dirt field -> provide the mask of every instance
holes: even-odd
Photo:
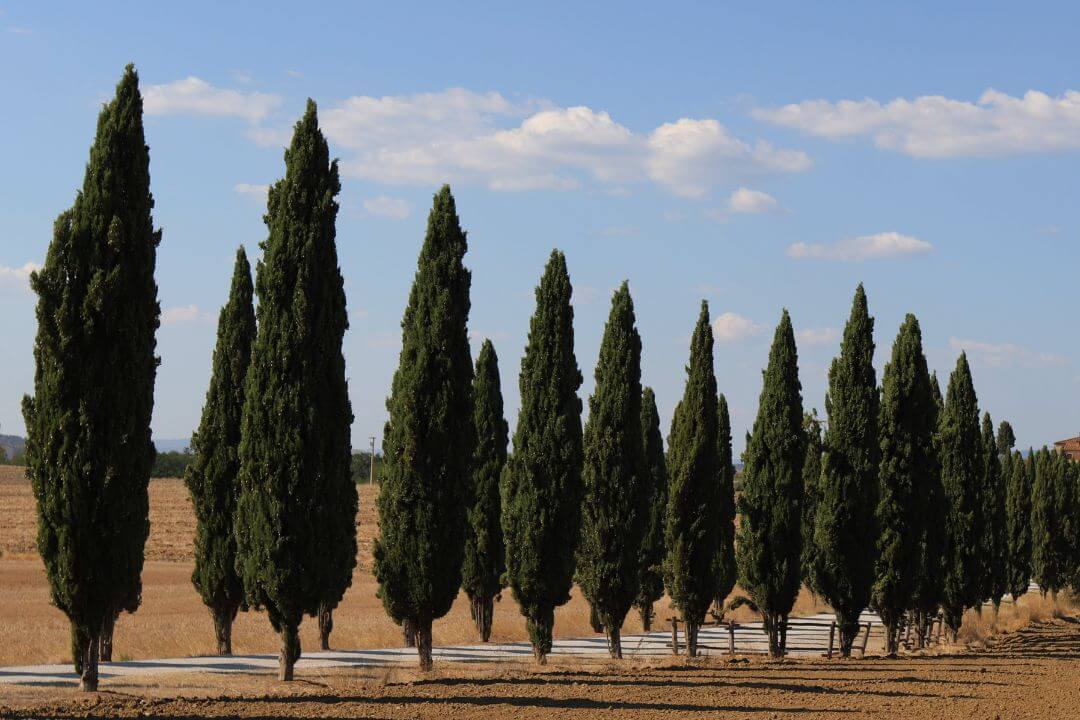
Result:
[[[985,718],[1066,719],[1080,717],[1080,624],[1054,619],[1003,636],[986,651],[906,659],[767,661],[763,659],[628,663],[561,661],[540,670],[531,664],[488,666],[444,664],[425,676],[407,668],[324,673],[287,686],[263,676],[171,676],[165,686],[147,678],[134,683],[111,683],[107,691],[89,698],[68,687],[0,689],[0,717],[121,717],[392,718],[519,719],[561,716],[577,718],[786,718],[871,716],[885,720]]]
[[[143,579],[143,604],[136,614],[122,614],[116,626],[115,655],[116,660],[194,656],[214,652],[212,621],[191,584],[194,517],[187,491],[180,479],[161,479],[150,482],[151,528]],[[0,595],[0,666],[70,662],[67,618],[50,604],[47,582],[35,546],[36,522],[32,491],[20,468],[0,466]],[[344,648],[373,648],[399,645],[401,631],[387,617],[375,594],[376,585],[371,573],[371,542],[377,530],[375,515],[375,488],[362,485],[358,521],[359,549],[354,581],[335,615],[333,646]],[[279,643],[263,613],[241,613],[234,627],[234,650],[237,654],[278,651]],[[476,638],[463,594],[449,615],[434,623],[434,644],[472,643]],[[492,640],[527,640],[523,619],[508,592],[496,606]],[[578,637],[591,634],[586,603],[576,594],[572,601],[556,612],[557,637]],[[303,648],[317,647],[317,626],[306,619],[301,629]],[[807,595],[796,608],[805,615],[824,608]],[[628,617],[624,632],[639,632],[641,627],[635,611]],[[657,604],[657,614],[667,618],[667,607],[663,601]],[[737,618],[750,621],[755,616],[745,609]]]

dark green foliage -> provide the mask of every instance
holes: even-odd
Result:
[[[149,428],[156,371],[155,336],[160,314],[154,272],[160,232],[153,229],[148,153],[142,126],[142,103],[136,71],[129,64],[116,90],[115,98],[102,109],[82,188],[72,208],[59,215],[43,269],[32,276],[31,285],[38,296],[34,394],[22,402],[28,436],[25,456],[38,507],[38,547],[44,561],[54,604],[70,618],[77,647],[85,689],[97,688],[97,639],[119,611],[135,611],[140,603],[144,545],[149,530],[147,486],[155,455]]]
[[[802,538],[801,516],[805,446],[802,427],[803,413],[795,338],[789,314],[785,309],[773,340],[757,415],[744,457],[745,464],[739,509],[741,514],[737,550],[740,583],[762,613],[769,636],[770,654],[775,657],[785,653],[787,617],[799,591]]]
[[[983,439],[980,430],[978,404],[966,355],[962,353],[950,378],[940,429],[940,455],[942,483],[946,499],[946,551],[944,557],[944,591],[942,607],[946,623],[954,634],[959,630],[964,609],[978,606],[981,602],[981,564],[982,512],[980,495],[985,471]]]
[[[609,652],[614,659],[622,658],[620,628],[638,593],[638,556],[647,519],[650,483],[646,480],[641,427],[640,337],[636,328],[633,302],[626,281],[614,295],[595,370],[595,389],[589,401],[590,414],[583,433],[583,463],[582,480],[584,491],[576,573],[577,581],[607,634]]]
[[[459,590],[465,543],[471,466],[475,443],[472,388],[473,374],[467,327],[470,299],[471,274],[462,263],[468,245],[449,186],[445,186],[435,195],[412,289],[402,322],[402,348],[387,407],[390,416],[384,432],[384,453],[388,468],[378,496],[380,534],[374,545],[374,572],[384,607],[394,620],[416,628],[421,668],[430,668],[431,621],[447,614]]]
[[[732,444],[730,413],[726,397],[720,393],[718,400],[718,468],[719,476],[718,519],[720,531],[717,560],[718,587],[716,593],[716,602],[723,613],[723,603],[735,587],[738,573],[735,554],[735,516],[736,512],[734,482],[735,473]]]
[[[543,663],[551,648],[555,608],[568,602],[574,575],[576,546],[581,522],[583,444],[581,421],[582,402],[576,393],[583,380],[574,355],[572,292],[564,255],[556,250],[552,254],[536,291],[536,303],[519,377],[521,405],[514,437],[514,450],[501,479],[502,521],[506,551],[506,578],[526,620],[534,654]]]
[[[989,413],[985,413],[982,420],[983,462],[982,488],[980,493],[982,528],[980,548],[981,571],[980,600],[991,600],[997,608],[1008,589],[1008,558],[1005,481],[1003,477],[1001,460],[998,454],[998,443]]]
[[[840,635],[841,656],[847,657],[859,628],[859,616],[869,603],[875,578],[876,544],[877,537],[875,515],[878,498],[879,448],[879,398],[873,359],[875,347],[873,337],[874,319],[869,316],[865,294],[861,283],[856,291],[850,316],[846,324],[839,357],[835,358],[830,368],[826,409],[828,418],[814,527],[816,589],[834,610]]]
[[[327,143],[318,126],[315,103],[309,100],[304,117],[296,124],[291,144],[285,151],[286,175],[269,189],[266,222],[269,231],[256,274],[258,328],[249,367],[241,425],[240,484],[236,518],[237,568],[249,606],[266,609],[273,628],[282,635],[280,679],[291,679],[293,666],[300,653],[298,630],[302,617],[332,608],[350,582],[355,559],[356,488],[350,477],[349,427],[353,416],[348,402],[341,343],[347,324],[344,291],[335,249],[336,196],[340,189],[337,163],[330,161]]]
[[[933,526],[939,524],[938,508],[942,502],[934,441],[938,414],[933,381],[928,373],[918,320],[910,313],[905,319],[894,342],[890,361],[885,367],[882,384],[879,427],[880,444],[879,495],[876,512],[878,535],[876,546],[878,553],[872,602],[886,624],[887,652],[897,652],[897,628],[903,613],[910,609],[931,613],[940,599],[941,575],[941,539]]]
[[[996,447],[999,457],[1003,462],[1009,459],[1016,443],[1016,439],[1014,431],[1011,425],[1008,421],[1003,420],[999,425],[996,438]]]
[[[212,373],[199,428],[192,440],[194,462],[188,467],[184,477],[192,498],[197,524],[194,548],[195,564],[192,581],[214,619],[219,654],[231,654],[231,623],[244,604],[243,587],[236,570],[236,541],[234,531],[234,517],[238,492],[239,452],[245,383],[256,327],[250,266],[243,248],[239,247],[237,254],[228,301],[219,314],[216,345],[213,356]]]
[[[470,598],[473,617],[482,641],[487,642],[490,636],[494,597],[500,594],[505,566],[499,483],[507,459],[508,427],[504,414],[497,355],[490,340],[485,340],[476,362],[473,389],[476,446],[471,471],[471,506],[468,510],[468,522],[462,573],[462,587]]]
[[[641,614],[643,626],[647,632],[651,627],[652,611],[653,604],[662,597],[664,590],[663,581],[664,531],[668,491],[668,478],[659,418],[653,389],[644,387],[641,406],[641,429],[643,440],[644,477],[648,511],[638,557],[638,594],[634,602]]]
[[[1035,465],[1035,479],[1032,496],[1032,577],[1039,585],[1043,593],[1055,593],[1068,585],[1072,574],[1072,561],[1075,549],[1070,546],[1073,534],[1071,526],[1075,510],[1072,500],[1076,469],[1075,464],[1064,454],[1056,451],[1052,452],[1045,447],[1039,452]]]
[[[1014,600],[1027,592],[1031,576],[1032,532],[1032,489],[1024,458],[1019,452],[1014,452],[1007,465],[1006,514],[1007,540],[1007,588]]]
[[[806,446],[803,470],[803,482],[802,533],[803,543],[801,561],[801,569],[803,581],[813,594],[819,595],[817,580],[818,569],[817,564],[818,558],[813,537],[814,529],[814,520],[820,497],[821,466],[823,450],[822,424],[815,409],[804,415],[803,428]]]
[[[696,656],[696,634],[717,594],[720,579],[717,560],[721,537],[718,509],[722,510],[720,499],[719,433],[717,427],[719,416],[713,353],[714,342],[707,303],[703,301],[691,342],[688,374],[683,397],[675,410],[668,442],[669,499],[665,524],[665,583],[673,606],[680,611],[686,627],[688,655]]]

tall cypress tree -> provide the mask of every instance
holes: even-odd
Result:
[[[737,550],[740,584],[750,595],[762,614],[772,657],[779,657],[785,653],[787,619],[800,588],[801,533],[802,477],[805,447],[802,429],[803,412],[796,345],[790,317],[786,308],[775,333],[759,403],[759,409],[746,450],[742,490],[739,506],[741,518],[738,534]]]
[[[557,250],[552,253],[536,292],[536,310],[533,316],[519,378],[521,403],[514,439],[514,449],[501,478],[502,520],[506,550],[506,578],[525,618],[535,658],[542,664],[551,650],[555,608],[568,602],[574,575],[576,546],[581,523],[582,481],[582,452],[581,401],[576,392],[583,381],[574,354],[572,291],[564,255]]]
[[[613,297],[595,371],[595,389],[589,401],[590,414],[583,433],[583,473],[584,500],[577,563],[577,579],[584,595],[596,613],[607,637],[609,653],[615,660],[622,657],[620,628],[638,593],[638,557],[648,512],[648,490],[641,429],[640,337],[636,328],[633,302],[625,280]]]
[[[938,412],[922,346],[920,325],[914,315],[907,314],[893,345],[891,359],[885,368],[882,385],[879,428],[880,444],[879,485],[880,491],[876,511],[878,534],[876,545],[878,553],[872,599],[872,604],[882,617],[886,630],[886,651],[893,654],[898,650],[898,627],[904,612],[914,606],[923,611],[936,604],[940,579],[940,560],[927,544],[927,512],[941,500],[934,488],[937,471],[934,437]]]
[[[490,340],[485,340],[476,362],[473,388],[476,447],[471,470],[471,506],[468,510],[468,521],[462,573],[462,586],[470,600],[471,613],[481,640],[486,643],[490,638],[494,600],[503,587],[501,577],[505,570],[505,555],[501,525],[500,478],[507,459],[508,427],[504,414],[497,355]]]
[[[236,540],[234,532],[234,517],[238,492],[239,450],[245,383],[256,328],[250,265],[242,245],[237,251],[229,298],[219,314],[216,346],[213,354],[212,373],[199,428],[191,440],[195,458],[185,474],[185,482],[190,492],[197,522],[194,548],[196,562],[191,580],[213,617],[218,654],[231,655],[231,627],[237,613],[244,605],[243,585],[236,571]]]
[[[873,337],[874,320],[869,316],[865,292],[861,283],[856,290],[850,316],[845,328],[839,357],[834,359],[829,372],[829,391],[826,397],[828,425],[825,433],[818,506],[815,513],[814,544],[819,555],[816,585],[818,590],[834,610],[839,631],[841,656],[848,657],[859,628],[859,617],[869,602],[874,581],[876,527],[875,512],[878,496],[879,442],[878,428],[879,400],[873,358],[875,347]]]
[[[468,245],[449,186],[445,186],[435,195],[412,289],[402,323],[402,350],[387,406],[389,417],[384,434],[384,453],[387,469],[378,497],[380,536],[374,544],[374,574],[380,585],[378,594],[391,618],[414,630],[421,669],[431,669],[431,621],[448,613],[459,590],[466,533],[470,465],[475,447],[472,387],[473,375],[467,328],[471,274],[462,264]]]
[[[22,402],[27,431],[27,469],[37,502],[39,550],[44,561],[53,603],[70,618],[75,660],[85,690],[96,690],[99,643],[110,644],[112,621],[120,611],[134,612],[140,604],[144,546],[148,533],[148,481],[155,454],[149,429],[157,364],[155,335],[160,315],[154,272],[160,232],[153,229],[148,150],[143,133],[142,104],[136,71],[129,64],[117,87],[115,98],[102,109],[81,190],[72,208],[58,216],[44,268],[32,276],[31,286],[38,295],[34,393]]]
[[[718,400],[718,467],[719,477],[718,520],[720,532],[717,559],[717,569],[718,585],[716,593],[716,602],[722,613],[724,608],[724,602],[736,585],[738,572],[735,554],[735,518],[736,510],[734,484],[735,472],[733,457],[730,414],[727,400],[724,394],[720,394]]]
[[[1072,550],[1070,546],[1071,534],[1070,522],[1072,514],[1070,484],[1074,480],[1072,461],[1061,452],[1051,452],[1045,447],[1039,452],[1035,467],[1035,481],[1032,496],[1032,576],[1044,595],[1048,592],[1055,598],[1058,591],[1066,587],[1070,579]]]
[[[660,422],[653,389],[644,387],[641,406],[641,429],[643,441],[644,478],[648,509],[645,528],[638,556],[638,594],[634,602],[640,613],[643,627],[646,632],[650,631],[654,603],[663,596],[664,526],[668,492],[668,480]]]
[[[707,302],[703,302],[691,342],[688,374],[683,397],[675,411],[668,442],[669,499],[665,523],[665,583],[673,606],[680,611],[685,625],[688,656],[697,655],[697,633],[717,593],[719,582],[717,560],[721,537],[720,526],[716,516],[720,502],[717,388],[714,370],[713,348],[714,342]]]
[[[1032,491],[1024,459],[1020,452],[1014,452],[1008,466],[1006,506],[1007,546],[1007,581],[1008,591],[1015,601],[1028,590],[1031,574],[1032,532]]]
[[[813,536],[815,515],[820,500],[821,467],[823,450],[822,425],[815,409],[808,413],[804,413],[803,428],[806,446],[803,471],[802,541],[801,570],[804,583],[813,594],[820,595],[817,582],[819,558]]]
[[[268,234],[256,273],[258,327],[247,375],[240,444],[240,489],[235,520],[236,564],[248,605],[266,610],[273,629],[283,638],[278,677],[290,681],[301,651],[298,630],[303,615],[322,614],[347,588],[355,560],[356,490],[349,476],[351,410],[347,398],[341,343],[347,324],[343,286],[335,249],[336,196],[340,189],[337,163],[330,160],[328,146],[319,128],[315,103],[310,100],[285,153],[286,175],[269,189],[266,218]]]
[[[1011,459],[1012,451],[1016,443],[1016,439],[1014,431],[1009,421],[1003,420],[999,425],[996,438],[996,445],[998,454],[1003,462]]]
[[[980,428],[977,401],[966,353],[962,353],[950,378],[940,430],[940,443],[942,483],[947,502],[943,609],[945,622],[951,630],[954,641],[961,624],[964,610],[980,604],[981,509],[980,493],[983,486],[984,466],[984,448]]]
[[[982,535],[981,552],[982,568],[981,599],[992,601],[997,612],[1003,595],[1007,592],[1007,557],[1006,494],[1001,462],[998,452],[998,444],[990,414],[985,412],[982,423],[983,467],[981,499]]]
[[[933,413],[927,423],[931,441],[927,454],[927,468],[918,487],[917,507],[920,513],[919,523],[921,530],[920,554],[911,606],[916,623],[918,645],[923,648],[927,643],[934,619],[939,613],[944,594],[945,571],[947,502],[941,475],[941,451],[940,420],[944,410],[944,401],[935,371],[930,377],[930,391],[933,402]]]

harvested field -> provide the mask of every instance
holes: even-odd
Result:
[[[167,683],[148,677],[109,686],[108,691],[88,697],[71,688],[4,688],[0,694],[0,715],[7,717],[75,717],[444,718],[537,718],[569,713],[575,718],[744,718],[871,717],[888,719],[1016,718],[1065,720],[1080,717],[1080,627],[1075,620],[1042,621],[1003,636],[986,650],[895,660],[787,660],[775,663],[759,658],[727,660],[628,662],[623,664],[561,660],[541,669],[529,664],[491,667],[441,663],[428,675],[406,668],[329,671],[286,686],[264,675],[224,676],[209,674],[169,677]]]

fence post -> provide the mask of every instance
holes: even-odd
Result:
[[[830,624],[829,639],[829,644],[827,652],[827,658],[832,659],[834,638],[836,627],[835,621]]]
[[[870,634],[871,628],[872,623],[867,622],[865,628],[866,628],[865,633],[862,644],[861,651],[861,657],[865,657],[867,647]]]
[[[672,649],[674,655],[679,655],[678,624],[678,617],[672,617],[668,619],[671,621],[672,635]]]
[[[734,621],[729,621],[728,625],[729,633],[729,654],[734,656],[735,652],[735,625]]]

